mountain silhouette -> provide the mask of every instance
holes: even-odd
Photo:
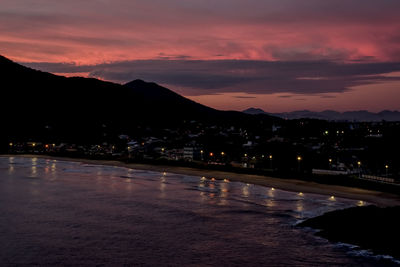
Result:
[[[187,120],[194,120],[207,123],[243,125],[256,125],[260,119],[240,112],[232,111],[219,111],[195,102],[177,94],[170,90],[154,83],[148,83],[141,80],[136,80],[123,85],[91,78],[71,77],[64,77],[32,69],[16,63],[0,55],[0,81],[1,85],[0,94],[2,101],[0,109],[3,129],[1,136],[3,141],[18,138],[23,140],[38,138],[42,139],[51,138],[59,140],[75,140],[85,142],[93,142],[94,138],[100,139],[105,135],[114,135],[133,132],[140,126],[146,126],[164,128],[176,126]],[[273,118],[264,115],[261,119],[265,124]]]
[[[274,116],[286,119],[299,119],[303,118],[318,119],[332,121],[362,121],[366,122],[379,121],[385,120],[386,121],[400,121],[400,111],[393,111],[385,110],[378,113],[369,112],[364,110],[357,111],[353,111],[339,112],[331,110],[327,110],[319,112],[315,112],[307,110],[302,110],[290,112],[276,113],[268,113],[263,110],[259,108],[250,108],[243,111],[243,113],[255,115],[259,114]]]

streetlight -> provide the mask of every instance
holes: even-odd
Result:
[[[359,173],[359,178],[361,178],[361,161],[359,161],[357,162]]]
[[[388,178],[388,171],[389,165],[385,165],[386,178],[387,176]]]
[[[302,160],[302,157],[301,156],[297,156],[298,166],[298,172],[300,172],[300,164]]]
[[[330,157],[328,161],[329,161],[329,167],[331,170],[332,166],[332,161],[333,161]]]
[[[272,163],[273,156],[271,155],[269,155],[270,165],[270,169],[272,169],[273,168]]]

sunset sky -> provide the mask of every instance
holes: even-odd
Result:
[[[329,109],[341,111],[358,110],[380,111],[384,109],[400,110],[400,0],[178,0],[73,0],[65,1],[43,0],[1,0],[0,5],[0,54],[28,66],[62,75],[92,77],[123,83],[136,79],[156,82],[196,101],[216,108],[240,110],[251,107],[258,107],[270,112],[279,112],[306,109],[318,111]]]

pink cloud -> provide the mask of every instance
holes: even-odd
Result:
[[[31,0],[12,1],[7,0],[2,3],[0,14],[0,31],[1,53],[22,61],[39,61],[93,63],[108,61],[157,58],[160,53],[170,54],[189,55],[195,59],[255,59],[268,60],[321,59],[352,60],[369,57],[379,61],[400,60],[399,36],[400,20],[396,10],[400,9],[400,3],[392,1],[309,1],[300,3],[294,0],[278,1],[236,1],[151,1],[131,1],[125,0],[111,1],[80,1],[56,2],[48,0],[35,1]]]

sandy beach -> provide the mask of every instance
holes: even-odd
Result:
[[[48,156],[46,155],[1,155],[1,157],[14,157],[37,158],[43,158],[55,160],[77,162],[96,165],[104,165],[122,167],[135,169],[173,173],[210,178],[221,179],[228,179],[231,181],[236,181],[264,186],[267,187],[272,187],[288,191],[319,194],[364,201],[382,207],[395,206],[400,205],[400,196],[393,194],[382,192],[356,188],[334,185],[319,184],[314,182],[304,181],[293,179],[285,179],[263,176],[259,175],[241,174],[229,172],[210,170],[205,170],[186,167],[155,165],[132,163],[124,163],[119,161],[105,160],[95,160]]]

